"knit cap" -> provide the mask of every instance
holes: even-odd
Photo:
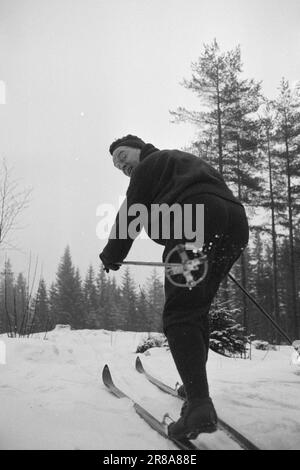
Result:
[[[138,137],[134,135],[128,134],[129,135],[123,137],[116,140],[110,145],[109,150],[112,156],[113,153],[118,147],[123,146],[127,146],[133,148],[137,148],[142,149],[146,144],[143,140]]]

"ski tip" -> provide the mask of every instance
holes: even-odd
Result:
[[[135,364],[136,369],[138,372],[143,373],[144,371],[144,369],[141,361],[139,357],[140,356],[137,356]]]
[[[108,365],[106,363],[102,371],[102,377],[104,382],[106,380],[104,379],[111,378],[110,370]]]

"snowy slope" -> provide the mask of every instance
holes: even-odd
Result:
[[[43,340],[44,334],[36,335],[29,339],[10,339],[3,335],[0,339],[6,343],[6,365],[0,365],[0,449],[151,449],[163,450],[175,448],[172,443],[161,437],[136,415],[127,401],[117,399],[109,394],[101,383],[101,372],[104,365],[109,363],[115,382],[147,409],[160,419],[167,410],[174,417],[178,416],[181,404],[178,400],[159,391],[134,369],[136,347],[144,335],[140,333],[85,330],[71,331],[65,328],[58,328],[47,335],[47,340]],[[278,351],[254,351],[253,361],[224,358],[211,352],[208,365],[211,393],[220,417],[237,428],[255,443],[265,449],[300,449],[300,366],[291,364],[291,348],[283,347]],[[161,348],[155,348],[141,357],[147,370],[173,387],[178,377],[169,352]],[[234,445],[217,433],[211,436],[205,436],[201,439],[213,449],[235,449]]]

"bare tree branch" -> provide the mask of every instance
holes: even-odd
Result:
[[[9,238],[13,232],[19,228],[17,224],[20,214],[28,207],[30,195],[32,191],[31,189],[24,189],[20,188],[20,183],[12,177],[12,170],[7,165],[4,158],[0,164],[0,246],[5,245],[10,246],[10,242]]]

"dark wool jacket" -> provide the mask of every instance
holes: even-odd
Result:
[[[136,203],[144,204],[150,212],[150,204],[166,204],[170,205],[184,201],[188,197],[205,193],[213,194],[238,204],[240,204],[224,181],[220,173],[202,159],[191,154],[177,150],[158,150],[151,144],[146,144],[141,151],[140,162],[132,172],[129,186],[126,194],[127,208]],[[122,207],[116,218],[115,225],[111,232],[109,240],[102,253],[107,263],[122,262],[126,257],[134,240],[130,238],[122,239],[112,239],[112,234],[118,226]],[[127,217],[128,225],[136,217]],[[163,241],[153,240],[164,245]]]

